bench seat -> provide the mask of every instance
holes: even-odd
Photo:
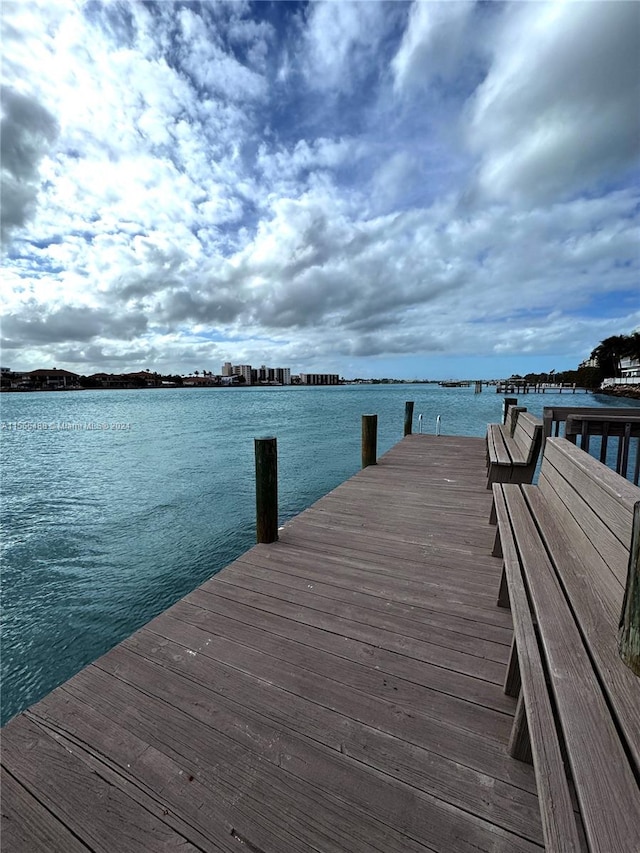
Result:
[[[640,679],[619,657],[616,637],[624,593],[635,505],[640,502],[640,491],[563,438],[547,440],[538,485],[495,484],[493,488],[498,530],[495,551],[504,555],[504,570],[497,603],[511,607],[514,625],[514,642],[505,680],[505,692],[520,695],[509,750],[513,756],[534,762],[546,848],[553,851],[640,851]],[[573,788],[579,814],[576,820],[572,798]]]

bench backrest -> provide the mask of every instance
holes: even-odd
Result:
[[[542,420],[525,411],[518,414],[513,434],[514,441],[518,447],[528,464],[534,464],[537,459],[541,445],[542,439]]]
[[[552,557],[560,581],[578,622],[603,687],[636,766],[640,773],[640,680],[621,660],[618,653],[617,634],[624,594],[632,535],[634,506],[640,499],[640,490],[564,438],[549,438],[546,443],[537,491],[528,486],[527,494],[547,548]]]

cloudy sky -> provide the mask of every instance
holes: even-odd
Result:
[[[640,159],[640,3],[632,2],[198,2],[139,0],[3,0],[2,181],[3,298],[2,365],[18,369],[58,366],[85,374],[100,370],[220,371],[222,361],[360,376],[483,377],[574,367],[607,335],[629,333],[640,324]]]

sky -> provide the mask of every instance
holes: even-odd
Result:
[[[55,366],[83,374],[151,369],[165,373],[220,372],[222,363],[282,366],[297,372],[335,372],[345,377],[488,378],[575,368],[605,336],[630,333],[640,325],[640,2],[322,2],[182,2],[143,0],[3,0],[1,135],[2,199],[2,365],[18,370]]]

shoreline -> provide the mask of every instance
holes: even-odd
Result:
[[[640,400],[640,385],[620,385],[609,388],[601,389],[593,393],[601,394],[601,395]]]

